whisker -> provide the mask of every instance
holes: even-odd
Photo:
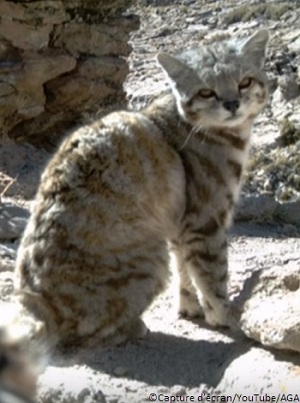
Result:
[[[203,136],[202,140],[202,144],[205,144],[205,140],[209,137],[209,134],[210,128],[204,128],[206,129],[202,129]]]
[[[183,144],[180,148],[179,150],[182,150],[187,144],[193,135],[194,135],[196,126],[192,128],[185,140]]]

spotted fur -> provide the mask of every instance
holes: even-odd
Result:
[[[177,57],[166,54],[158,54],[158,62],[166,74],[172,91],[157,98],[142,112],[116,112],[77,130],[65,139],[43,173],[32,213],[18,252],[16,287],[25,310],[44,325],[46,333],[64,343],[116,343],[141,336],[146,332],[141,316],[158,294],[165,289],[169,276],[169,252],[170,246],[177,258],[180,281],[180,313],[187,316],[204,315],[207,322],[213,325],[228,325],[227,270],[227,230],[231,222],[233,207],[237,203],[242,174],[247,160],[251,127],[254,119],[263,108],[267,100],[266,80],[262,70],[268,36],[267,30],[261,30],[248,39],[215,44],[186,52]]]

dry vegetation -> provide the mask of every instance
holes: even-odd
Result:
[[[298,141],[300,141],[300,128],[295,126],[295,124],[288,119],[286,118],[287,119],[283,119],[280,123],[280,139],[282,143],[283,146],[286,146],[294,144]]]
[[[277,201],[281,202],[300,201],[300,141],[298,141],[294,144],[290,144],[285,147],[278,147],[275,149],[266,150],[264,149],[256,151],[251,160],[246,177],[245,189],[253,193],[268,192],[274,194]]]
[[[245,4],[238,7],[235,7],[224,16],[223,21],[227,25],[243,21],[244,22],[248,21],[254,18],[258,18],[263,16],[268,19],[273,20],[277,20],[281,18],[283,14],[292,9],[290,2],[281,2],[278,4],[266,4],[265,2],[261,2],[258,4],[253,4],[251,5]]]

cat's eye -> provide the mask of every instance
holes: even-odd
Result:
[[[210,89],[204,89],[206,88],[199,90],[198,92],[198,96],[199,96],[206,99],[211,98],[216,96],[214,95],[216,95],[214,91]]]
[[[240,90],[248,88],[252,83],[253,79],[250,77],[245,77],[239,84],[239,88]]]

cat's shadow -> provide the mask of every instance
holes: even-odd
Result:
[[[80,351],[75,354],[71,354],[68,359],[55,360],[54,365],[65,366],[76,363],[86,365],[94,370],[115,376],[117,371],[122,371],[118,375],[129,379],[134,379],[149,384],[171,386],[180,384],[190,388],[198,387],[202,382],[216,388],[230,362],[249,349],[252,343],[235,341],[229,342],[218,341],[194,340],[178,336],[169,335],[159,332],[151,332],[147,337],[137,343],[111,348],[87,351]]]

